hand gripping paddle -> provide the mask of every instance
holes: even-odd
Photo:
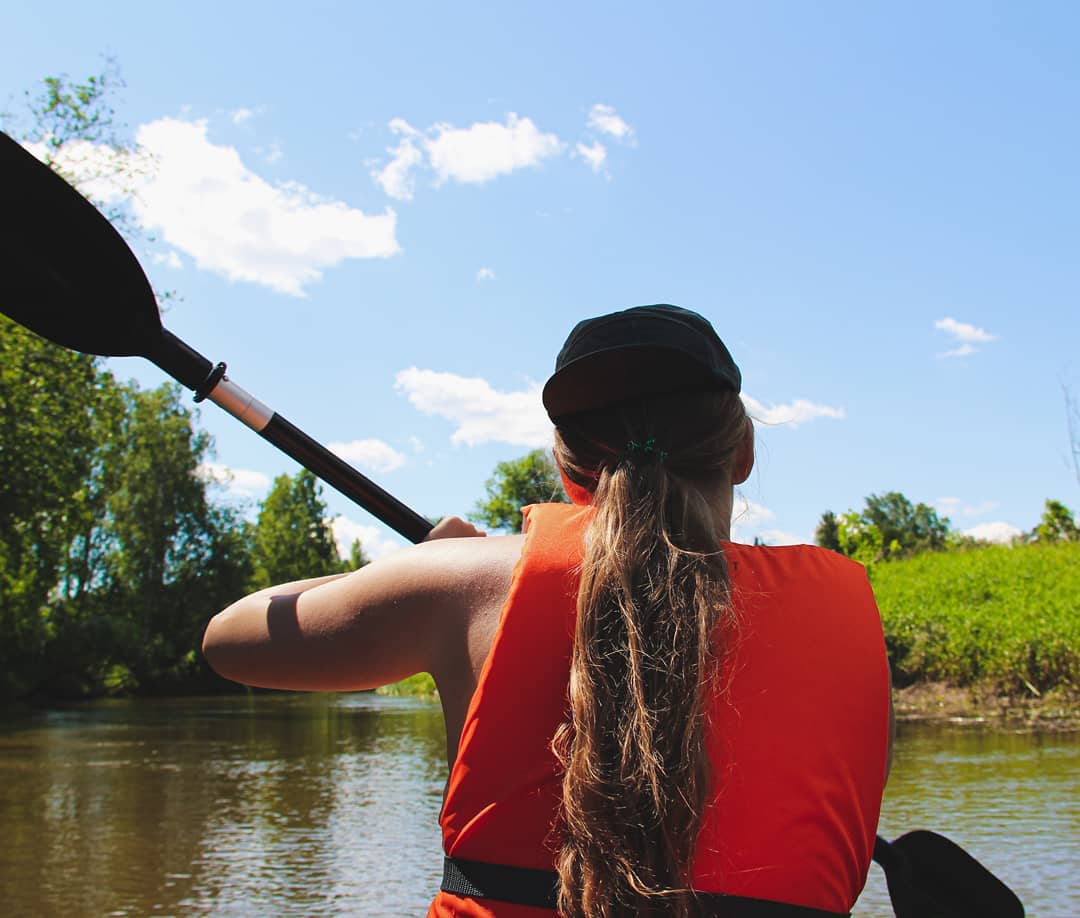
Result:
[[[143,356],[195,393],[195,401],[210,399],[336,489],[414,543],[423,540],[433,525],[226,377],[224,363],[213,364],[162,326],[153,291],[136,257],[109,221],[74,188],[5,133],[0,134],[0,311],[48,340],[77,351],[104,356]]]

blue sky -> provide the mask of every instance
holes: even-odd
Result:
[[[424,514],[469,512],[496,463],[550,442],[537,393],[567,332],[578,319],[632,305],[671,301],[709,316],[740,364],[758,427],[758,469],[746,487],[736,535],[778,542],[809,540],[821,512],[859,507],[867,494],[895,490],[936,506],[960,528],[1032,528],[1047,496],[1080,507],[1080,488],[1070,460],[1063,383],[1080,398],[1080,118],[1080,12],[1068,3],[449,4],[35,3],[8,0],[0,68],[0,107],[16,114],[45,75],[85,78],[113,56],[127,85],[113,99],[127,136],[153,166],[131,208],[152,239],[135,246],[155,287],[177,291],[165,325],[213,360],[226,360],[233,379]],[[200,417],[216,439],[216,463],[234,470],[233,491],[253,501],[291,462],[212,405]],[[376,555],[401,542],[348,501],[326,490],[342,541],[358,534]],[[156,386],[164,375],[144,361],[113,360],[116,374]]]

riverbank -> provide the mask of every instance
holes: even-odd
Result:
[[[927,553],[908,559],[871,565],[868,570],[881,613],[894,682],[897,687],[942,684],[973,687],[981,698],[994,691],[1007,699],[1045,699],[1062,692],[1076,694],[1080,681],[1080,542],[1043,545],[987,546],[968,550]]]
[[[1031,729],[1080,731],[1080,692],[1057,689],[1038,695],[1028,688],[1023,695],[1003,694],[990,685],[960,687],[941,682],[920,682],[894,691],[894,703],[897,719],[904,722],[989,724],[1014,729]],[[438,693],[429,674],[423,673],[404,681],[377,690],[381,695],[418,697],[437,700]]]
[[[986,724],[1020,730],[1053,730],[1080,731],[1080,693],[1063,689],[1057,689],[1038,695],[1029,691],[1026,695],[1003,694],[990,685],[960,687],[939,682],[923,682],[894,690],[894,704],[897,720],[901,722],[956,723]]]

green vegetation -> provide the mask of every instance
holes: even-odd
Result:
[[[244,548],[244,525],[229,508],[212,504],[199,470],[210,446],[208,435],[195,429],[191,412],[182,404],[178,386],[165,385],[149,392],[117,381],[91,358],[63,351],[4,318],[0,322],[0,670],[0,700],[38,694],[69,696],[133,688],[166,691],[201,674],[196,652],[208,609],[222,607],[249,582],[249,565]]]
[[[1009,545],[989,545],[958,533],[927,504],[915,504],[897,492],[869,496],[862,512],[824,513],[815,532],[816,542],[866,565],[882,615],[894,683],[899,687],[926,682],[942,682],[961,687],[979,687],[1009,695],[1080,689],[1080,534],[1070,510],[1057,500],[1047,500],[1039,524]]]
[[[218,501],[204,469],[212,444],[175,384],[147,390],[117,381],[97,359],[54,346],[0,315],[0,702],[30,697],[75,697],[112,692],[169,692],[201,689],[221,683],[207,669],[197,648],[208,616],[249,590],[274,581],[356,568],[368,562],[358,541],[344,566],[334,549],[319,485],[309,473],[279,477],[252,525],[237,506]],[[59,171],[65,146],[79,142],[106,144],[119,154],[132,151],[117,135],[107,93],[120,82],[112,66],[81,84],[50,76],[38,97],[27,93],[29,126],[5,123],[5,129],[44,145],[47,163]],[[109,218],[131,233],[123,212],[106,211]],[[126,169],[131,157],[118,156],[109,168]]]
[[[252,542],[255,572],[252,585],[257,589],[288,582],[340,572],[342,567],[326,515],[326,506],[321,497],[321,486],[313,473],[304,468],[294,477],[282,474],[276,478],[270,491],[262,503]]]
[[[930,679],[962,686],[985,684],[1010,694],[1059,688],[1080,689],[1080,541],[1014,546],[987,546],[965,551],[934,553],[871,568],[871,578],[882,614],[893,675],[898,686]]]
[[[429,673],[421,672],[396,683],[381,687],[375,691],[379,694],[389,696],[408,696],[428,698],[438,698],[438,692],[433,678]]]
[[[259,509],[257,524],[248,523],[237,506],[220,502],[203,469],[212,444],[175,384],[148,390],[119,382],[93,359],[58,348],[0,315],[0,702],[29,697],[75,697],[105,693],[190,691],[217,685],[197,651],[208,616],[248,591],[270,583],[350,569],[367,562],[358,543],[344,564],[334,549],[319,484],[309,472],[280,477]]]
[[[492,476],[485,484],[487,499],[477,503],[475,510],[468,516],[472,521],[494,528],[519,533],[522,527],[521,508],[532,503],[549,502],[568,502],[559,473],[549,453],[541,449],[536,449],[517,459],[498,463]]]
[[[914,504],[900,492],[889,492],[883,495],[869,495],[861,512],[850,511],[838,517],[829,510],[823,515],[815,531],[816,543],[866,564],[912,556],[921,552],[945,548],[949,534],[949,520],[939,517],[934,509],[922,503]]]

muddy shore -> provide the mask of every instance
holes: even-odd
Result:
[[[1023,694],[1006,694],[990,688],[952,686],[942,683],[918,683],[894,691],[894,704],[898,722],[929,721],[994,725],[1018,729],[1080,730],[1080,691],[1056,690],[1039,696],[1029,691]]]

